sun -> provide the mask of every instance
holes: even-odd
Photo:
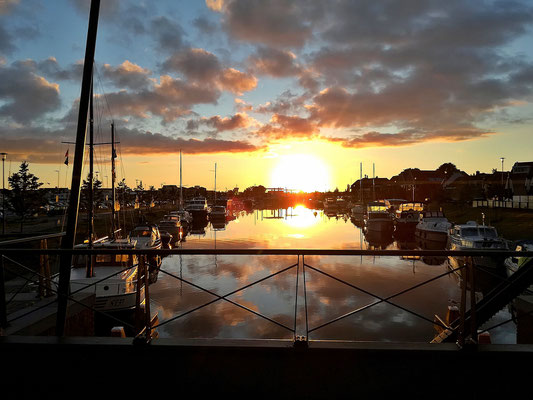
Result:
[[[272,187],[285,188],[291,190],[302,191],[306,192],[323,191],[328,190],[330,181],[329,176],[329,171],[327,165],[318,157],[308,154],[293,154],[289,155],[284,155],[280,156],[279,160],[272,172],[271,177],[271,183]]]

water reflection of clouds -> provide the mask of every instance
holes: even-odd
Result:
[[[359,228],[342,220],[328,219],[309,210],[294,210],[292,218],[282,219],[261,220],[257,213],[239,216],[239,223],[230,222],[225,231],[216,232],[216,248],[319,248],[360,249],[363,236]],[[445,272],[447,268],[438,260],[426,260],[428,265],[420,261],[406,262],[399,257],[345,256],[305,256],[305,263],[380,297],[390,296]],[[165,257],[161,270],[190,281],[220,295],[224,295],[295,264],[299,258],[295,256],[209,255]],[[313,339],[400,341],[429,341],[434,333],[432,324],[395,306],[382,302],[311,333]],[[160,327],[161,337],[291,338],[291,332],[222,299],[206,307]],[[314,271],[306,267],[306,292],[310,329],[354,310],[379,301],[377,298]],[[229,299],[290,327],[294,326],[296,291],[296,267],[231,295]],[[157,282],[150,287],[150,296],[162,322],[217,298],[161,272]],[[435,313],[444,316],[450,299],[460,299],[460,290],[454,277],[445,277],[390,300],[394,303],[411,310],[432,320]],[[297,324],[299,333],[305,334],[305,316],[302,269],[300,266],[298,295]],[[214,232],[203,238],[191,240],[183,247],[192,248],[215,248]],[[318,222],[305,226],[304,220],[292,226],[287,223],[305,217]]]

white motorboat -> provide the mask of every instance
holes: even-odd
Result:
[[[427,241],[432,241],[442,243],[445,247],[447,240],[448,232],[452,225],[445,216],[442,211],[423,211],[420,216],[419,222],[417,224],[415,230],[415,236],[419,239]]]
[[[193,219],[192,215],[187,211],[182,209],[181,210],[175,211],[171,211],[168,215],[178,216],[180,220],[182,226],[187,227],[191,225],[193,220]]]
[[[160,232],[158,227],[154,225],[148,224],[140,225],[134,228],[130,233],[130,237],[136,241],[135,249],[152,249],[156,250],[162,248],[162,244]]]
[[[478,225],[475,221],[470,221],[465,224],[457,224],[452,227],[448,233],[447,246],[448,250],[480,250],[494,252],[494,256],[476,256],[472,257],[475,266],[486,267],[493,269],[498,269],[503,268],[504,262],[504,256],[498,254],[504,250],[508,250],[507,241],[498,236],[497,230],[493,226],[483,225]],[[465,257],[450,256],[448,259],[453,268],[457,268],[462,267],[465,263]]]
[[[136,255],[128,254],[97,254],[93,259],[92,276],[87,276],[87,268],[92,256],[82,255],[74,255],[70,281],[70,292],[86,292],[95,293],[96,297],[94,308],[98,311],[117,312],[134,309],[136,305],[137,291],[138,261]],[[136,242],[128,239],[118,239],[111,241],[93,242],[93,249],[98,250],[111,249],[116,250],[123,249],[130,250],[135,249]],[[88,243],[75,245],[75,249],[88,249]],[[144,284],[141,288],[141,303],[144,302]]]
[[[364,218],[364,222],[366,231],[371,231],[392,232],[394,226],[392,217],[387,208],[386,204],[383,202],[377,201],[367,203],[367,212]]]

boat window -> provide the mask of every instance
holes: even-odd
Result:
[[[462,228],[461,233],[463,236],[467,237],[478,236],[479,234],[477,227],[474,227],[470,228]]]
[[[134,230],[133,236],[138,237],[147,237],[151,235],[151,231],[149,230]]]
[[[108,254],[98,254],[96,257],[96,262],[99,263],[110,263],[112,259],[112,256]]]
[[[128,262],[129,256],[126,254],[119,254],[115,255],[115,262]]]
[[[496,230],[494,228],[480,227],[481,234],[485,237],[490,238],[498,238]]]

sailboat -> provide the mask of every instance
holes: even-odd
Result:
[[[178,211],[174,211],[169,214],[178,216],[182,226],[186,229],[190,228],[193,221],[193,216],[188,211],[184,209],[183,195],[182,176],[182,153],[180,149],[180,196],[179,207]]]
[[[221,205],[217,205],[216,193],[216,175],[217,165],[215,162],[215,170],[214,197],[214,201],[212,206],[210,207],[209,212],[209,220],[212,222],[224,221],[225,222],[226,213],[226,209],[225,207]]]
[[[87,292],[95,294],[95,310],[111,313],[129,311],[136,308],[138,291],[137,287],[138,269],[138,257],[133,254],[99,254],[95,256],[79,255],[72,257],[72,267],[70,275],[70,292]],[[112,137],[112,156],[111,154],[113,197],[112,228],[111,237],[105,236],[99,239],[95,239],[94,230],[93,174],[94,153],[93,120],[93,90],[91,85],[90,95],[89,156],[89,177],[88,181],[89,195],[88,221],[89,225],[88,239],[82,243],[74,246],[74,249],[100,249],[105,250],[110,249],[117,250],[121,249],[132,250],[136,248],[136,241],[126,238],[118,238],[115,228],[115,180],[114,159],[116,158],[114,134],[114,124],[111,125]],[[140,303],[144,304],[144,285],[140,290]]]

